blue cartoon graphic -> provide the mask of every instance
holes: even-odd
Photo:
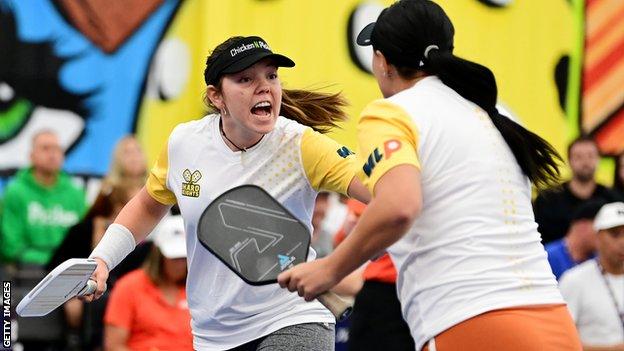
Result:
[[[94,0],[77,2],[68,0],[0,0],[0,113],[0,171],[11,170],[28,165],[28,151],[32,135],[40,129],[49,129],[55,131],[68,151],[65,166],[68,172],[76,174],[102,175],[107,171],[114,142],[135,130],[137,113],[143,96],[150,65],[160,41],[182,0]]]

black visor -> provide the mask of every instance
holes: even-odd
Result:
[[[414,54],[413,52],[407,51],[396,45],[392,41],[384,37],[380,30],[387,22],[380,22],[383,24],[379,28],[377,25],[387,9],[384,9],[379,16],[377,21],[367,25],[361,30],[356,39],[356,43],[361,46],[370,46],[372,45],[375,50],[379,50],[383,53],[387,60],[391,63],[409,67],[420,67],[419,63],[421,60],[420,56]]]
[[[218,56],[213,64],[207,68],[205,75],[205,81],[207,85],[216,85],[220,77],[224,74],[234,73],[239,72],[266,58],[271,58],[277,67],[294,67],[295,63],[290,59],[283,55],[273,53],[268,45],[262,38],[255,36],[243,38],[230,45],[227,49]]]
[[[372,22],[363,28],[358,35],[356,41],[358,45],[363,46],[367,46],[372,45],[372,38],[371,40],[372,35],[376,22]]]

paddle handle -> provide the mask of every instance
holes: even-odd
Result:
[[[342,321],[348,317],[351,313],[353,309],[353,304],[347,301],[331,291],[328,291],[316,297],[335,317],[337,321]]]
[[[84,296],[92,294],[96,291],[97,285],[97,284],[94,280],[90,279],[89,279],[87,283],[83,289],[76,295],[79,296]],[[105,286],[105,291],[106,289],[106,284]]]

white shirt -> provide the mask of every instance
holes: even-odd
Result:
[[[404,316],[419,349],[429,340],[450,327],[479,314],[498,309],[527,305],[563,303],[538,233],[531,205],[531,191],[528,179],[522,172],[510,149],[486,113],[432,76],[423,79],[410,88],[386,99],[372,102],[362,113],[358,131],[362,169],[358,175],[372,192],[376,181],[390,169],[400,164],[412,164],[420,169],[423,205],[421,214],[406,235],[387,250],[398,270],[397,288]]]
[[[591,346],[607,346],[624,343],[624,327],[618,315],[615,305],[596,262],[593,258],[565,272],[559,282],[561,292],[566,302],[577,327],[582,343]],[[618,275],[606,274],[607,278],[620,309],[624,308],[624,275]]]
[[[295,293],[291,293],[275,284],[260,286],[248,285],[197,241],[197,223],[202,212],[211,201],[227,190],[242,184],[255,184],[265,189],[311,229],[311,219],[315,198],[320,188],[345,194],[354,174],[351,157],[340,157],[341,146],[329,138],[284,117],[279,117],[274,130],[263,137],[259,143],[245,152],[233,152],[225,143],[220,135],[218,115],[209,115],[200,120],[181,124],[174,129],[148,180],[147,189],[152,197],[163,204],[178,203],[185,222],[188,258],[187,296],[191,313],[195,350],[221,350],[236,347],[287,326],[303,323],[318,322],[336,323],[334,316],[317,301],[307,303]],[[308,261],[315,258],[315,250],[310,250]]]

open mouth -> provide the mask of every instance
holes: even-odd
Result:
[[[254,105],[251,109],[252,114],[262,116],[269,116],[271,113],[272,106],[270,102],[266,101],[261,101]]]

